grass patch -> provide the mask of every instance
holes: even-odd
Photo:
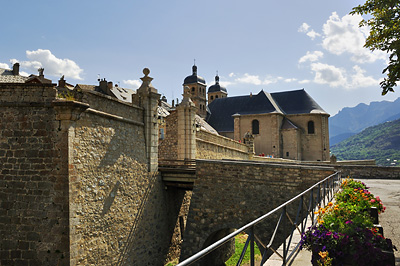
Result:
[[[226,262],[226,266],[235,266],[237,263],[240,257],[242,251],[246,242],[248,235],[244,233],[241,233],[235,237],[235,254]],[[242,263],[242,265],[249,264],[250,260],[250,244],[247,249],[244,257]],[[255,259],[256,260],[261,260],[262,257],[258,247],[256,243],[254,243]]]

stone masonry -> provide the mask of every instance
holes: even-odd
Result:
[[[215,161],[197,160],[197,177],[193,192],[181,255],[181,260],[194,254],[217,240],[220,231],[227,232],[239,228],[283,203],[334,172],[332,167],[317,167],[307,166],[244,162],[236,161]],[[272,233],[275,226],[276,220],[271,223],[261,224],[258,230],[259,236],[264,236]],[[211,265],[220,265],[213,260]]]
[[[153,156],[157,149],[157,126],[146,132],[145,127],[154,125],[153,119],[157,104],[157,91],[150,87],[145,74],[144,93],[140,96],[141,106],[128,104],[95,91],[74,90],[75,101],[67,101],[59,98],[54,84],[0,84],[0,265],[160,265],[166,258],[184,194],[165,190],[163,183],[157,172],[157,156]]]

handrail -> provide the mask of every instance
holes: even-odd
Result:
[[[252,254],[251,265],[254,266],[254,249],[253,251],[254,243],[254,226],[268,218],[273,214],[283,209],[282,215],[281,214],[270,243],[267,247],[272,249],[276,254],[277,252],[270,247],[275,237],[278,228],[282,220],[285,220],[286,207],[300,198],[300,202],[298,212],[303,210],[304,201],[304,196],[308,193],[310,193],[310,203],[307,209],[308,214],[311,214],[311,219],[313,224],[317,221],[314,218],[314,210],[318,205],[321,206],[323,201],[325,207],[326,189],[327,184],[329,188],[328,195],[328,202],[333,198],[334,194],[340,186],[341,174],[340,172],[336,172],[315,184],[303,192],[253,221],[243,226],[234,232],[217,241],[213,244],[209,246],[176,265],[177,266],[184,266],[192,264],[218,248],[233,238],[246,230],[250,230],[249,238],[251,238],[250,243]],[[283,265],[286,265],[287,259],[290,258],[297,249],[299,245],[289,254],[287,254],[286,245],[286,239],[284,242],[284,255],[277,254],[283,258]],[[317,199],[315,203],[319,204],[314,204],[313,190],[318,187],[317,194]],[[305,227],[302,221],[301,233],[304,233]],[[323,196],[321,196],[321,185],[323,185]],[[305,223],[310,215],[306,215],[304,221]],[[247,246],[246,244],[242,252],[245,253]],[[290,241],[293,234],[293,230],[290,236]],[[290,246],[290,242],[287,245],[288,248]]]

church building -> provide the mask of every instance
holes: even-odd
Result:
[[[254,138],[254,147],[256,155],[262,155],[271,157],[307,161],[329,161],[329,133],[328,120],[329,116],[304,89],[271,93],[261,90],[258,94],[228,97],[227,89],[219,84],[219,76],[215,76],[215,84],[209,87],[207,92],[208,102],[207,107],[205,94],[206,84],[205,79],[197,75],[197,66],[193,65],[193,74],[185,78],[183,85],[190,88],[193,101],[196,105],[198,114],[221,135],[243,142],[245,135],[251,134]]]

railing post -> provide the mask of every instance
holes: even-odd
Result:
[[[286,235],[287,227],[286,222],[287,210],[285,205],[283,208],[282,227],[283,225],[283,240],[284,238],[283,247],[283,264],[281,265],[286,265],[287,255]]]
[[[303,223],[305,217],[303,217],[304,215],[303,209],[304,199],[303,194],[300,199],[300,218],[302,222],[301,223],[301,233],[304,233],[304,230],[305,226],[304,221]]]
[[[255,266],[255,260],[254,243],[254,226],[251,226],[250,231],[250,260],[251,258],[250,264],[251,266]]]

